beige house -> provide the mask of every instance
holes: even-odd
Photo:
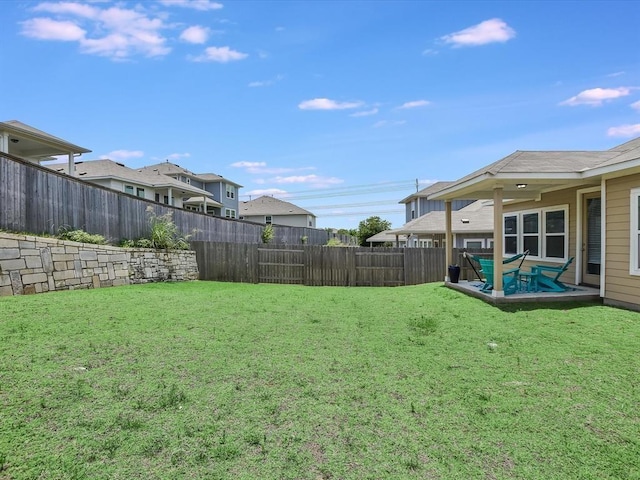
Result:
[[[85,181],[117,191],[133,195],[147,200],[154,201],[181,208],[188,208],[182,198],[199,196],[200,204],[204,202],[208,205],[220,207],[221,205],[213,199],[209,193],[195,186],[187,184],[173,178],[160,174],[148,171],[132,169],[121,163],[107,159],[75,162],[75,176]],[[47,167],[62,173],[68,173],[68,164],[51,164]]]
[[[264,224],[286,225],[289,226],[315,228],[316,224],[316,218],[314,214],[291,203],[268,196],[262,196],[253,200],[240,203],[240,218],[246,220]]]
[[[85,153],[90,153],[90,150],[76,145],[16,120],[0,122],[0,153],[6,153],[34,163],[40,163],[44,161],[56,160],[55,156],[67,156],[67,171],[74,172],[73,164],[76,158]]]
[[[567,284],[597,286],[603,301],[608,304],[640,309],[640,137],[606,151],[518,151],[488,166],[462,178],[446,188],[434,194],[433,198],[445,201],[446,238],[450,240],[453,235],[451,202],[457,199],[474,197],[494,200],[494,247],[495,279],[492,294],[495,298],[504,296],[501,271],[503,258],[529,249],[530,253],[523,267],[533,264],[563,265],[574,258],[570,267],[560,279]],[[447,248],[447,265],[451,264],[452,250]]]

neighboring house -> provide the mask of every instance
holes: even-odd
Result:
[[[314,214],[291,203],[268,196],[262,196],[253,200],[240,203],[240,218],[246,220],[264,224],[271,224],[315,228],[316,224],[316,218]]]
[[[394,247],[405,247],[407,242],[405,235],[397,234],[396,235],[395,230],[386,230],[373,235],[365,240],[371,245],[375,243],[383,243],[392,245]]]
[[[16,120],[9,120],[11,121],[0,122],[0,153],[4,152],[31,162],[38,163],[45,161],[56,160],[55,156],[67,155],[67,171],[71,170],[73,176],[74,167],[68,168],[74,164],[76,158],[84,153],[89,153],[92,151],[87,149],[73,144],[23,123]]]
[[[640,137],[606,151],[518,151],[488,166],[466,176],[434,194],[432,198],[448,202],[471,197],[493,199],[496,219],[494,233],[495,282],[493,296],[503,296],[500,258],[528,249],[530,253],[523,267],[533,264],[564,265],[571,257],[576,258],[560,280],[573,284],[599,286],[604,303],[640,309]],[[452,253],[448,248],[447,264],[451,263]]]
[[[429,198],[431,195],[453,184],[455,182],[447,181],[436,182],[421,190],[403,199],[399,203],[405,204],[405,222],[409,222],[432,211],[444,211],[445,207],[444,201]],[[452,202],[452,210],[458,210],[474,202],[476,199],[461,199]]]
[[[204,206],[202,196],[190,197],[185,197],[183,201],[185,208],[198,211],[205,211],[210,214],[228,218],[238,218],[239,205],[238,196],[238,191],[242,186],[228,179],[212,173],[197,174],[177,165],[167,161],[160,163],[143,167],[140,171],[150,172],[167,176],[179,181],[206,191],[210,194],[217,204],[208,204]]]
[[[452,213],[452,233],[453,247],[471,249],[493,248],[493,203],[489,201],[482,201],[478,200]],[[388,231],[389,234],[408,238],[407,247],[421,247],[432,248],[445,247],[446,219],[444,211],[432,211],[407,223],[399,228]]]
[[[137,196],[144,199],[166,204],[181,208],[186,208],[182,198],[199,198],[201,203],[207,206],[220,208],[221,204],[212,199],[209,193],[199,188],[160,174],[128,168],[124,164],[107,159],[79,162],[75,164],[76,176],[82,180],[121,192]],[[65,164],[52,164],[47,167],[66,174],[69,167]]]

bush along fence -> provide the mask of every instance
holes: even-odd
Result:
[[[191,241],[191,248],[195,251],[201,280],[258,283],[280,283],[325,286],[398,286],[443,281],[445,276],[445,250],[441,248],[388,248],[336,247],[305,245],[258,245]],[[462,258],[456,249],[454,259]]]
[[[61,228],[80,229],[92,234],[101,234],[111,243],[117,244],[124,239],[134,240],[145,236],[148,228],[148,206],[159,217],[172,211],[174,224],[182,232],[193,232],[193,239],[214,242],[262,243],[262,235],[265,225],[239,220],[228,219],[185,210],[144,199],[96,185],[48,169],[0,152],[0,229],[16,232],[44,233],[55,236]],[[350,237],[336,234],[320,229],[276,225],[273,229],[273,237],[269,243],[322,245],[335,238],[344,243],[349,243]]]
[[[161,281],[185,281],[198,279],[198,268],[194,252],[183,250],[168,251],[145,249],[132,249],[67,241],[52,238],[18,235],[0,232],[0,296],[15,295],[85,288],[94,288]]]

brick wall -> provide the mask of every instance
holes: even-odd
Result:
[[[185,281],[198,279],[198,269],[194,251],[160,251],[145,249],[125,249],[116,247],[72,242],[49,238],[10,234],[0,232],[0,296],[39,293],[50,291],[84,288],[93,288],[159,281]]]

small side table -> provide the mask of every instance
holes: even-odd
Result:
[[[537,273],[531,272],[520,272],[519,275],[520,290],[529,293],[536,292],[538,291],[537,278]]]

